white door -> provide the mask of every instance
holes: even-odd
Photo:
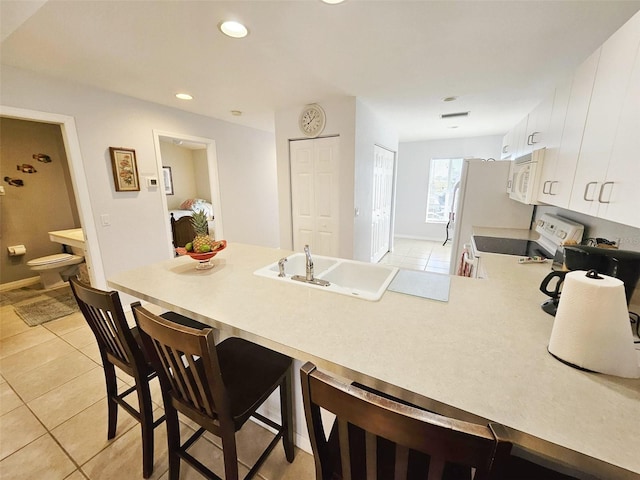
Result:
[[[306,244],[310,245],[312,253],[329,256],[337,256],[339,245],[339,186],[338,182],[339,154],[339,137],[294,141],[290,142],[291,194],[292,198],[292,223],[293,249],[301,252]]]
[[[391,213],[393,193],[394,165],[395,153],[376,145],[374,149],[373,194],[371,244],[371,262],[376,263],[389,251],[391,230]]]

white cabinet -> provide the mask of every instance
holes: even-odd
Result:
[[[624,99],[618,127],[606,176],[602,185],[602,196],[599,203],[598,216],[616,222],[640,228],[640,82],[640,49],[637,54],[633,71],[630,79],[628,92]]]
[[[527,124],[528,120],[528,116],[525,116],[516,126],[503,137],[503,143],[501,155],[501,160],[512,160],[525,154]]]
[[[557,194],[563,186],[569,193],[572,182],[572,174],[569,178],[561,179],[559,174],[563,171],[564,165],[559,166],[560,158],[559,153],[571,91],[573,77],[569,77],[557,87],[554,94],[551,114],[547,133],[544,137],[545,148],[546,147],[541,177],[540,186],[537,197],[538,201],[552,205],[563,206],[561,198]],[[569,197],[567,192],[564,198],[564,207],[568,204]]]
[[[554,94],[550,94],[528,115],[525,133],[521,140],[523,143],[521,155],[529,154],[535,149],[539,149],[547,146],[550,122],[554,98]]]
[[[503,137],[501,155],[501,160],[507,160],[515,158],[512,156],[515,149],[512,141],[514,133],[512,129]]]
[[[555,161],[555,173],[553,177],[546,177],[542,179],[542,189],[547,193],[546,197],[540,198],[541,201],[565,208],[569,207],[573,183],[574,175],[580,152],[586,120],[600,53],[599,48],[576,70],[572,81],[560,143]],[[561,117],[563,99],[559,96],[557,115]],[[566,94],[566,85],[559,87],[560,96]],[[559,122],[561,118],[554,118],[554,122]]]
[[[526,144],[528,116],[525,116],[514,128],[512,141],[514,145],[514,155],[511,159],[520,157],[526,154],[527,144]]]
[[[625,104],[633,100],[629,96],[636,87],[630,85],[631,77],[640,43],[640,16],[636,15],[637,19],[628,22],[603,44],[590,103],[569,205],[569,209],[595,216],[601,216],[600,207],[604,205],[603,212],[609,211],[607,207],[614,197],[613,193],[617,188],[616,182],[619,178],[613,167],[624,167],[625,160],[611,163],[615,142],[624,143],[624,131],[630,127],[622,122],[633,121],[634,115]],[[620,145],[617,149],[618,155],[627,148]],[[626,199],[616,194],[617,199],[626,203]],[[625,106],[626,119],[620,119]],[[626,162],[639,161],[628,156]],[[640,177],[636,177],[637,187],[640,188]],[[640,135],[640,131],[636,127],[635,136]],[[612,180],[607,180],[608,171],[611,175]]]

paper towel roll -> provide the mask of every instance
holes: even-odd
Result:
[[[13,246],[8,246],[9,256],[20,256],[25,254],[26,252],[26,247],[23,245],[17,245]]]
[[[568,273],[565,278],[558,308],[554,322],[548,349],[551,354],[564,361],[584,369],[629,378],[640,378],[640,367],[633,341],[623,282],[618,279],[604,275],[588,276],[586,271],[574,271]]]

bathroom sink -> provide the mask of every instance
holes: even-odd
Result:
[[[288,257],[284,265],[285,276],[280,278],[278,262],[266,266],[254,272],[255,275],[306,287],[319,289],[329,292],[351,296],[374,301],[379,300],[398,271],[396,267],[385,265],[375,264],[343,259],[313,255],[314,273],[314,279],[324,280],[329,282],[328,286],[314,284],[292,279],[293,276],[306,277],[306,258],[304,253],[297,253]]]

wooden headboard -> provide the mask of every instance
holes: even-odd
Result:
[[[175,220],[173,213],[171,213],[171,219],[172,239],[174,248],[183,247],[194,239],[195,235],[194,229],[192,225],[190,216],[185,216]]]

